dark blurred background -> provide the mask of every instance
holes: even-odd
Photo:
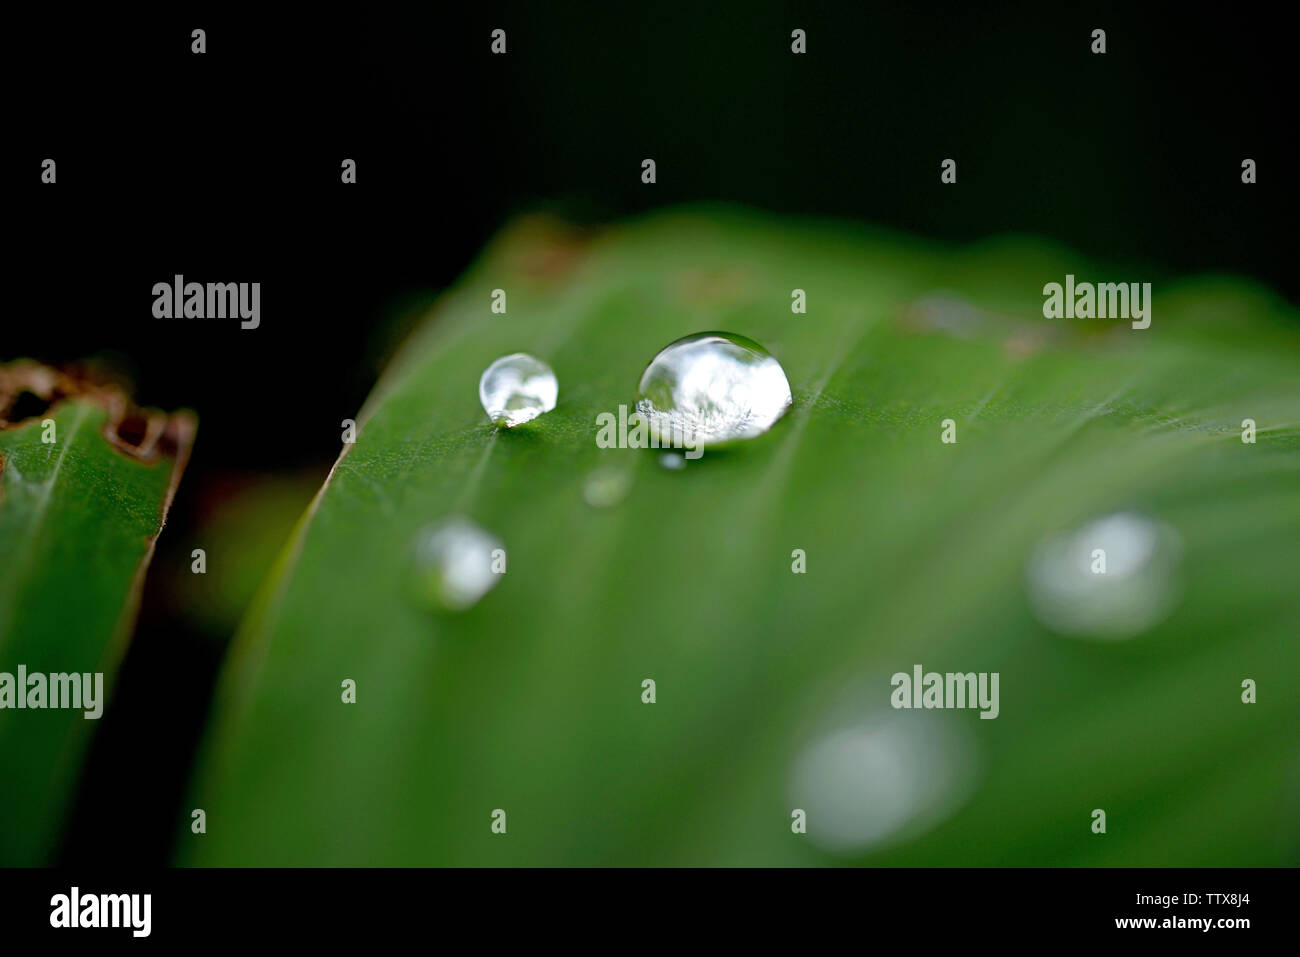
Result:
[[[138,18],[52,12],[14,15],[7,43],[16,72],[8,117],[11,260],[0,360],[28,356],[56,362],[101,355],[131,376],[141,403],[199,412],[199,439],[151,574],[138,633],[96,743],[64,857],[71,862],[127,853],[144,862],[165,860],[226,629],[198,627],[179,605],[166,570],[186,567],[196,531],[220,504],[269,473],[317,485],[339,449],[340,421],[356,414],[393,344],[513,215],[538,208],[596,224],[666,204],[718,199],[782,212],[851,218],[956,242],[1012,231],[1046,235],[1151,280],[1209,270],[1247,273],[1296,299],[1293,35],[1252,5],[1206,10],[1092,4],[1066,9],[1007,4],[813,6],[752,0],[717,4],[475,4],[472,13],[433,5],[399,16],[323,8],[283,19],[174,13]],[[244,332],[236,321],[154,320],[151,286],[178,273],[197,281],[261,281],[262,327]],[[939,162],[957,159],[958,185],[940,185]],[[358,161],[358,185],[339,183],[342,158]],[[41,160],[57,159],[58,185],[39,183]],[[490,55],[490,31],[507,30],[508,54]],[[790,54],[790,31],[807,30],[808,54]],[[1241,160],[1257,160],[1259,183],[1241,185]],[[207,30],[207,54],[191,55],[191,29]],[[659,182],[641,184],[640,161],[655,158]],[[1090,32],[1106,29],[1108,53],[1092,55]]]

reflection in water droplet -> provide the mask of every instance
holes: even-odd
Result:
[[[660,455],[659,462],[662,467],[669,470],[680,470],[685,468],[686,464],[686,459],[681,453],[675,452],[666,452]]]
[[[513,427],[529,421],[555,408],[558,394],[558,383],[554,372],[547,364],[525,353],[516,353],[496,359],[482,374],[479,385],[480,400],[490,419],[499,426]]]
[[[588,505],[597,508],[610,508],[622,502],[630,489],[632,481],[632,474],[628,469],[611,466],[596,469],[587,476],[583,488],[584,499]]]
[[[1133,512],[1124,512],[1100,518],[1076,530],[1050,538],[1034,549],[1026,569],[1027,595],[1032,610],[1045,626],[1063,635],[1096,639],[1117,640],[1134,637],[1166,618],[1180,599],[1179,567],[1182,547],[1174,529]]]
[[[756,437],[769,429],[789,408],[792,398],[789,382],[779,362],[755,341],[731,333],[711,332],[689,336],[669,344],[654,357],[641,376],[636,409],[647,418],[652,435],[659,436],[662,445],[682,446],[711,445]]]
[[[959,718],[946,713],[909,710],[886,710],[863,717],[814,741],[795,760],[789,786],[791,804],[807,811],[807,837],[824,850],[840,853],[857,853],[917,836],[939,823],[966,801],[974,790],[979,765],[977,745]]]
[[[420,601],[439,611],[462,611],[473,606],[496,585],[500,576],[492,565],[504,555],[504,547],[501,541],[467,519],[457,517],[425,529],[417,537],[412,581],[415,594]]]

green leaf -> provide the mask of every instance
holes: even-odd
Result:
[[[190,446],[194,422],[186,415],[136,414],[116,392],[69,387],[69,395],[37,416],[0,429],[0,701],[0,821],[0,864],[34,865],[51,862],[94,724],[85,704],[55,709],[50,675],[83,675],[77,686],[94,696],[95,673],[102,673],[102,690],[92,709],[101,713],[132,629],[145,571]],[[28,363],[0,367],[0,420],[17,391],[40,390],[63,377]],[[29,676],[44,674],[43,709],[17,709],[18,699],[34,705],[34,685],[18,685],[19,667]],[[140,435],[132,429],[148,421]]]
[[[1259,864],[1295,862],[1297,616],[1295,546],[1300,539],[1300,331],[1294,311],[1247,281],[1223,277],[1154,284],[1152,328],[1137,332],[1127,322],[1043,319],[1045,282],[1149,280],[1134,268],[1095,265],[1037,240],[1002,239],[955,250],[837,224],[781,222],[722,210],[659,215],[589,239],[532,219],[497,241],[399,355],[362,412],[359,440],[341,456],[240,632],[221,686],[193,806],[207,809],[208,834],[185,835],[180,860],[204,864]],[[785,365],[795,405],[768,435],[669,472],[651,451],[597,449],[595,416],[630,403],[643,365],[670,340],[716,328],[760,341]],[[795,770],[811,745],[839,725],[880,715],[944,721],[974,777],[959,801],[923,825],[844,853],[790,828],[792,810],[817,803]],[[1033,618],[1025,597],[1025,562],[1045,535],[1121,509],[1138,509],[1175,528],[1183,541],[1184,597],[1168,619],[1129,641],[1093,642],[1054,635]],[[452,514],[465,514],[507,543],[509,571],[475,608],[441,618],[410,600],[411,553],[418,529]],[[516,430],[494,432],[477,402],[477,377],[492,359],[519,350],[549,361],[561,382],[557,409]],[[926,670],[1000,673],[1001,715],[891,711],[891,673]],[[621,506],[597,510],[583,502],[584,477],[602,465],[627,470],[633,486]],[[492,289],[508,290],[508,314],[489,312]],[[1108,811],[1108,834],[1091,834],[1091,809]],[[1259,681],[1258,704],[1240,702],[1242,679]],[[940,443],[942,419],[957,421],[958,444]],[[791,314],[792,289],[807,291],[807,315]],[[1242,419],[1257,420],[1258,443],[1241,442]],[[507,835],[491,833],[493,810],[508,812]],[[806,550],[807,574],[791,574],[793,549]],[[644,678],[657,681],[657,703],[641,703]],[[356,681],[357,703],[341,702],[343,680]]]

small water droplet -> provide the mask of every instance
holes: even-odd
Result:
[[[530,421],[555,408],[558,394],[558,382],[552,369],[545,363],[526,353],[514,353],[497,359],[483,372],[479,385],[479,398],[489,418],[498,426],[513,427]]]
[[[417,536],[413,578],[414,592],[419,600],[439,611],[461,611],[472,607],[497,584],[500,576],[493,565],[504,556],[504,547],[501,541],[469,520],[456,517],[425,529]]]
[[[686,459],[681,453],[673,452],[666,452],[660,455],[659,462],[662,467],[669,470],[680,470],[685,468],[686,464]]]
[[[632,481],[632,473],[624,468],[611,466],[599,468],[589,474],[584,482],[583,495],[587,504],[596,508],[607,508],[615,506],[622,502],[629,492]]]
[[[948,716],[929,712],[888,710],[869,714],[817,738],[799,754],[793,766],[789,790],[792,803],[808,812],[808,838],[824,850],[843,854],[858,853],[922,834],[951,814],[974,790],[979,765],[977,749],[963,725]]]
[[[661,445],[683,446],[712,445],[755,437],[767,431],[789,408],[792,398],[789,382],[779,362],[759,344],[743,336],[722,332],[709,332],[687,336],[668,345],[653,358],[640,378],[636,410],[646,417],[652,434],[659,437]]]
[[[1033,551],[1026,570],[1027,594],[1031,609],[1044,625],[1061,635],[1118,641],[1134,637],[1166,618],[1180,598],[1179,568],[1181,553],[1180,539],[1173,528],[1136,513],[1122,512],[1099,518],[1075,530],[1048,538]]]

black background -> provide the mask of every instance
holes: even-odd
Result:
[[[475,5],[471,13],[428,4],[400,15],[321,7],[282,19],[263,16],[22,14],[6,32],[12,79],[6,155],[11,246],[0,358],[30,356],[56,362],[104,354],[133,378],[142,403],[199,412],[199,438],[158,556],[178,561],[203,499],[235,474],[327,467],[339,448],[339,421],[357,413],[403,320],[456,279],[489,237],[519,211],[545,209],[596,224],[671,203],[719,199],[783,212],[852,218],[958,242],[1010,231],[1043,234],[1153,279],[1211,270],[1247,273],[1300,300],[1295,264],[1294,35],[1253,4],[1209,10],[1111,5],[799,5],[757,1],[743,3]],[[150,579],[139,630],[96,744],[64,859],[165,861],[221,647],[187,636]],[[263,324],[153,319],[151,286],[178,273],[197,281],[261,281]],[[958,160],[958,185],[940,185],[942,158]],[[339,183],[343,157],[358,161],[358,185]],[[58,184],[40,184],[40,161],[57,159]],[[491,56],[489,33],[505,28],[509,53]],[[790,54],[790,30],[807,30],[808,54]],[[1241,184],[1241,160],[1257,160],[1259,184]],[[659,182],[641,184],[640,161],[655,158]],[[189,52],[194,27],[207,30],[207,54]],[[1089,52],[1094,27],[1107,30],[1107,54]]]
[[[423,932],[435,941],[454,936],[527,950],[548,943],[608,950],[610,940],[634,935],[647,942],[688,940],[711,949],[770,950],[776,940],[793,950],[820,940],[846,939],[864,943],[881,937],[911,943],[923,954],[951,941],[955,951],[982,951],[1007,942],[1033,943],[1130,938],[1130,945],[1155,944],[1164,952],[1223,952],[1280,940],[1288,929],[1293,880],[1286,869],[1006,869],[976,873],[966,869],[894,869],[883,881],[850,869],[770,871],[728,869],[724,875],[734,896],[751,905],[743,909],[720,906],[716,870],[678,871],[673,876],[676,893],[668,900],[658,873],[463,869],[441,882],[401,869],[262,869],[250,870],[182,869],[164,875],[127,866],[112,869],[74,868],[39,872],[0,871],[0,913],[7,942],[122,947],[181,944],[201,939],[209,946],[243,947],[254,941],[288,943],[302,949],[365,948]],[[69,894],[73,885],[82,893],[151,893],[151,935],[137,940],[125,929],[51,929],[52,896]],[[1175,929],[1115,928],[1116,918],[1249,920],[1248,928]],[[1181,896],[1198,894],[1200,905],[1138,905],[1136,896]],[[1247,905],[1209,904],[1209,894],[1250,896]]]

